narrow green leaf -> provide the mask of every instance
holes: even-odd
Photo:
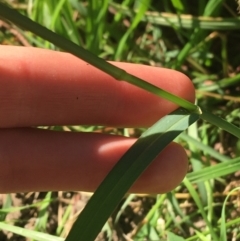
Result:
[[[135,17],[134,17],[132,22],[130,26],[119,42],[118,45],[118,47],[115,55],[115,59],[119,60],[120,57],[122,53],[127,40],[129,36],[134,30],[142,19],[150,4],[150,0],[141,0],[139,4],[140,5]]]
[[[37,218],[35,224],[35,230],[40,230],[38,231],[46,230],[47,225],[49,216],[49,212],[47,210],[51,202],[51,198],[52,192],[48,192],[45,197],[40,207],[39,208],[39,212],[37,216]]]
[[[209,240],[208,236],[203,234],[204,233],[197,231],[199,230],[194,229],[194,231],[196,234],[196,235],[199,239],[197,240],[205,241],[209,241]]]
[[[156,203],[153,205],[151,209],[144,218],[145,221],[146,219],[145,226],[151,218],[153,218],[154,215],[159,212],[161,206],[164,202],[166,199],[167,195],[165,194],[160,194],[162,195],[158,195],[156,199]]]
[[[182,0],[171,0],[172,4],[176,10],[180,11],[178,12],[183,12],[184,8],[184,6],[182,2],[180,1]]]
[[[232,159],[228,157],[222,154],[221,154],[215,150],[211,147],[206,145],[199,140],[196,139],[184,133],[183,132],[180,136],[180,140],[181,139],[195,146],[198,150],[202,150],[205,153],[213,157],[221,162],[227,162],[231,160]]]
[[[239,128],[233,124],[232,124],[221,118],[205,110],[202,110],[202,112],[201,119],[205,120],[212,124],[217,126],[237,137],[239,140],[240,138],[240,128]]]
[[[199,28],[203,30],[235,30],[233,29],[240,30],[240,18],[238,17],[225,18],[221,17],[221,18],[217,17],[197,16],[186,14],[175,14],[168,12],[155,12],[149,11],[144,14],[142,21],[162,26],[166,26],[179,29],[177,30],[181,32],[181,28],[186,29],[192,29]],[[117,12],[129,17],[132,18],[134,13],[133,14],[132,9],[128,8],[125,6],[112,2],[110,4],[113,9]],[[204,5],[205,7],[205,2]]]
[[[205,8],[203,15],[206,16],[212,16],[216,15],[218,9],[221,4],[222,6],[223,0],[209,0]]]
[[[215,165],[204,168],[198,171],[193,172],[186,175],[191,183],[195,183],[202,182],[218,178],[223,176],[228,175],[237,171],[240,170],[240,158],[235,158],[235,159]]]
[[[220,240],[223,241],[227,241],[227,232],[226,225],[227,227],[226,222],[226,214],[225,216],[226,210],[226,205],[228,200],[232,193],[233,193],[240,190],[240,187],[236,187],[238,188],[235,188],[229,192],[229,193],[224,201],[222,210],[221,215],[221,224],[220,229],[221,227],[220,232]]]
[[[207,215],[205,211],[201,200],[197,192],[192,184],[187,177],[183,180],[183,184],[184,183],[195,202],[203,218],[206,223],[208,228],[209,228],[209,232],[211,235],[211,240],[213,240],[217,241],[218,239],[216,234],[212,225],[209,221]]]
[[[184,241],[185,239],[181,237],[176,235],[176,234],[173,233],[168,231],[167,234],[167,241]]]
[[[106,221],[121,200],[124,195],[143,172],[167,145],[177,137],[180,133],[186,129],[193,123],[198,120],[199,115],[193,113],[191,114],[183,109],[179,109],[164,117],[156,123],[145,132],[142,135],[138,140],[124,155],[113,168],[98,188],[73,226],[66,241],[86,240],[90,241],[95,239]]]
[[[203,86],[200,87],[199,90],[208,91],[214,91],[228,87],[235,85],[237,86],[239,84],[240,78],[240,74],[237,74],[231,77],[225,78],[213,83],[214,84]],[[240,21],[238,25],[240,26]]]
[[[0,223],[0,229],[3,230],[9,231],[16,234],[24,236],[37,241],[64,241],[64,239],[59,237],[47,234],[41,233],[43,232],[39,232],[32,230],[28,230],[28,229],[15,226],[1,222]]]
[[[0,210],[0,222],[5,221],[7,215],[8,214],[4,212],[3,209],[7,209],[11,208],[12,204],[12,199],[10,194],[8,194],[7,193],[6,198],[3,204],[2,203],[2,208]]]
[[[114,221],[114,224],[117,224],[119,221],[120,217],[125,210],[126,208],[129,204],[136,196],[136,194],[132,194],[128,195],[128,196],[124,202],[121,206],[120,210],[118,212]]]

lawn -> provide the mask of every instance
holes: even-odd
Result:
[[[194,7],[191,0],[152,1],[148,0],[91,0],[87,1],[67,0],[34,0],[30,1],[4,1],[19,12],[106,60],[113,60],[175,69],[184,73],[191,79],[196,89],[197,104],[212,113],[225,119],[240,128],[240,44],[240,18],[237,1],[209,0],[196,1]],[[189,172],[181,184],[173,191],[165,194],[153,195],[130,194],[126,195],[104,226],[97,240],[134,240],[138,241],[173,240],[240,240],[240,194],[238,188],[240,171],[240,141],[234,136],[205,121],[199,120],[177,137],[175,141],[184,146],[189,158]],[[0,194],[0,240],[64,240],[77,216],[90,198],[91,193],[77,192],[40,192],[32,193]],[[6,45],[34,46],[62,51],[58,47],[27,31],[24,31],[3,18],[0,22],[0,43]],[[119,128],[96,126],[53,126],[41,128],[64,131],[74,131],[99,132],[139,137],[145,129]]]

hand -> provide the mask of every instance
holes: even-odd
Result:
[[[151,125],[163,116],[177,108],[176,105],[122,81],[117,81],[101,71],[70,54],[32,48],[4,46],[0,46],[0,168],[0,193],[57,190],[71,190],[94,191],[113,166],[135,141],[135,139],[119,136],[89,133],[60,132],[36,129],[30,127],[41,125],[101,125],[121,127],[146,127]],[[152,193],[162,193],[173,189],[183,178],[187,171],[188,161],[184,149],[176,143],[172,143],[161,153],[130,190],[131,192]],[[126,63],[112,63],[115,65],[174,94],[194,102],[194,89],[192,84],[186,76],[178,72],[166,69]]]

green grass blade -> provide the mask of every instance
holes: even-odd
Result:
[[[57,5],[56,7],[55,5],[55,9],[53,13],[52,20],[50,26],[51,29],[55,29],[55,25],[57,21],[58,17],[60,14],[62,8],[66,1],[67,0],[60,0]]]
[[[39,206],[39,211],[38,215],[36,219],[35,226],[35,230],[42,231],[46,231],[47,224],[48,222],[49,214],[48,209],[51,202],[51,198],[52,192],[48,192],[45,197],[40,207]]]
[[[122,13],[121,9],[119,12],[118,10],[114,16],[114,22],[116,23],[120,21],[122,16],[124,13]],[[131,1],[132,0],[124,0],[123,2],[122,0],[121,7],[125,7],[128,6]],[[112,3],[110,3],[111,5],[112,7]]]
[[[235,188],[229,192],[229,193],[224,201],[221,215],[221,221],[220,236],[220,240],[223,241],[227,241],[227,232],[226,225],[227,227],[226,222],[226,214],[225,216],[227,202],[231,195],[233,193],[240,190],[240,187],[236,187],[238,188]]]
[[[234,225],[239,226],[240,222],[240,218],[235,218],[237,219],[230,220],[226,222],[225,223],[226,227],[229,228]],[[196,231],[197,235],[194,235],[189,238],[186,239],[186,241],[193,241],[197,240],[198,236],[199,238],[198,231],[194,230],[195,233]],[[209,234],[209,230],[205,231],[202,231],[201,234],[207,235]],[[221,226],[220,228],[218,224],[217,226],[217,229],[221,229]],[[223,241],[220,239],[219,239],[219,240]]]
[[[85,41],[86,39],[86,45],[88,50],[97,55],[101,54],[100,53],[100,49],[104,46],[101,45],[103,37],[105,26],[105,24],[104,24],[108,8],[109,3],[109,0],[100,0],[102,1],[96,0],[90,0],[89,2],[88,0],[87,10],[85,32],[86,36]]]
[[[167,203],[169,215],[171,216],[172,221],[177,229],[181,230],[181,233],[186,234],[185,230],[183,228],[179,222],[178,219],[180,216],[181,218],[185,217],[185,215],[182,211],[182,210],[179,205],[179,201],[177,199],[174,194],[174,192],[170,192],[168,193],[167,194]]]
[[[203,86],[199,88],[199,90],[210,91],[215,91],[221,89],[219,88],[223,88],[230,87],[230,86],[239,84],[240,80],[240,74],[236,74],[235,76],[227,78],[225,78],[221,80],[220,80],[216,83],[214,83],[208,86]],[[240,26],[240,23],[239,24]]]
[[[161,26],[166,26],[171,27],[177,29],[178,27],[178,31],[181,31],[181,28],[186,29],[192,29],[199,28],[202,30],[235,30],[233,29],[240,30],[240,17],[229,18],[204,16],[197,16],[186,14],[181,14],[181,15],[168,12],[164,12],[162,13],[149,11],[145,13],[142,19],[143,22],[146,22]],[[112,2],[110,4],[115,10],[123,15],[128,16],[132,18],[134,13],[130,9],[125,6],[117,4]]]
[[[117,163],[98,188],[73,226],[66,240],[67,241],[79,240],[81,235],[81,240],[86,240],[90,241],[95,239],[104,224],[124,195],[136,180],[149,165],[170,142],[191,124],[198,120],[199,115],[195,114],[189,114],[183,109],[179,109],[164,117],[147,130],[129,150],[125,154]]]
[[[138,226],[136,233],[131,237],[134,240],[139,240],[135,237],[137,237],[140,231],[141,232],[145,228],[149,230],[149,227],[145,227],[149,225],[149,223],[155,222],[152,220],[156,217],[154,216],[159,216],[160,211],[159,211],[162,205],[164,205],[164,203],[166,200],[166,194],[161,194],[156,196],[156,202],[149,211],[146,215],[142,220],[142,221]],[[155,240],[154,238],[153,240]],[[158,237],[159,239],[159,236]]]
[[[120,210],[118,212],[114,221],[114,224],[117,224],[119,221],[120,217],[124,211],[125,209],[129,204],[136,196],[136,194],[129,194],[125,201],[124,202],[121,206]]]
[[[156,202],[151,209],[144,218],[146,224],[152,217],[153,217],[156,212],[158,212],[158,211],[163,203],[166,199],[166,196],[168,195],[164,194],[160,194],[162,195],[158,195]]]
[[[220,6],[221,5],[222,5],[223,0],[209,0],[204,10],[204,11],[203,15],[206,16],[210,16],[215,15],[217,11]]]
[[[71,213],[73,213],[73,207],[74,209],[73,205],[69,204],[68,205],[62,217],[60,223],[59,221],[58,226],[56,232],[56,233],[58,236],[62,236],[63,232],[64,232],[64,228],[67,222],[70,218],[71,217]]]
[[[199,239],[197,240],[205,241],[209,241],[209,239],[207,235],[206,236],[201,232],[197,231],[199,230],[194,229],[194,231],[196,234],[196,235]]]
[[[213,228],[213,227],[209,221],[207,215],[205,211],[202,203],[197,192],[194,188],[192,184],[187,177],[186,177],[183,182],[187,188],[189,192],[194,200],[205,222],[207,223],[207,227],[209,228],[209,231],[211,235],[211,240],[219,241],[216,234]]]
[[[15,226],[1,222],[0,223],[0,229],[4,230],[20,235],[24,236],[37,241],[64,241],[64,239],[59,237],[47,234],[44,234],[44,233],[31,230],[27,230],[27,229]]]
[[[226,162],[231,160],[232,159],[228,157],[222,154],[221,154],[215,150],[211,147],[207,145],[206,145],[200,141],[184,133],[183,132],[180,136],[180,138],[188,143],[192,144],[196,148],[199,150],[201,150],[205,153],[213,157],[221,162]]]
[[[181,237],[176,235],[176,234],[173,233],[168,231],[167,234],[167,241],[184,241],[185,239]]]
[[[203,110],[202,112],[201,119],[205,120],[212,124],[217,126],[230,133],[240,139],[240,128],[239,128],[236,126],[217,116],[207,111]]]
[[[228,162],[219,163],[219,164],[207,167],[198,171],[193,172],[186,175],[191,183],[196,183],[218,178],[235,172],[239,170],[240,170],[240,158],[235,158],[235,159],[227,161]]]
[[[172,4],[176,10],[180,13],[184,11],[184,4],[180,1],[182,0],[171,0]]]
[[[2,208],[0,210],[0,222],[1,222],[5,221],[7,214],[5,210],[5,212],[2,210],[6,209],[4,210],[9,209],[11,209],[12,203],[12,199],[10,194],[7,194],[6,197],[5,201],[2,205]]]
[[[204,35],[205,37],[205,34],[202,29],[198,27],[194,29],[192,34],[188,41],[183,48],[179,53],[177,57],[177,62],[175,66],[177,68],[179,68],[189,54],[190,51],[199,41],[200,38],[201,40]],[[222,0],[216,0],[218,1],[212,0],[210,0],[207,5],[203,14],[205,16],[209,16],[214,13],[215,13],[216,8],[217,8]]]
[[[115,55],[115,59],[119,60],[120,58],[121,60],[121,55],[123,51],[124,47],[129,36],[134,30],[137,26],[143,17],[148,8],[150,4],[150,0],[141,0],[139,4],[140,4],[140,6],[135,17],[134,17],[133,21],[131,25],[123,36],[118,44],[117,50]]]

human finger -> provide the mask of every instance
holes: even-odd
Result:
[[[131,146],[135,141],[135,139],[118,136],[92,133],[56,132],[30,128],[16,128],[14,129],[1,129],[0,132],[0,193],[39,191],[60,190],[71,190],[94,191],[114,165]],[[187,172],[187,167],[188,163],[186,154],[183,148],[176,143],[172,143],[165,148],[129,191],[137,193],[161,193],[169,191],[179,184]]]
[[[118,81],[103,72],[70,54],[34,48],[5,46],[0,46],[0,82],[1,86],[0,91],[0,128],[21,127],[43,125],[74,125],[78,124],[137,127],[141,126],[149,126],[155,122],[161,117],[177,108],[176,105],[123,81]],[[194,101],[194,89],[190,80],[183,74],[173,70],[133,64],[112,62],[113,64],[161,88],[186,99],[190,101]]]

